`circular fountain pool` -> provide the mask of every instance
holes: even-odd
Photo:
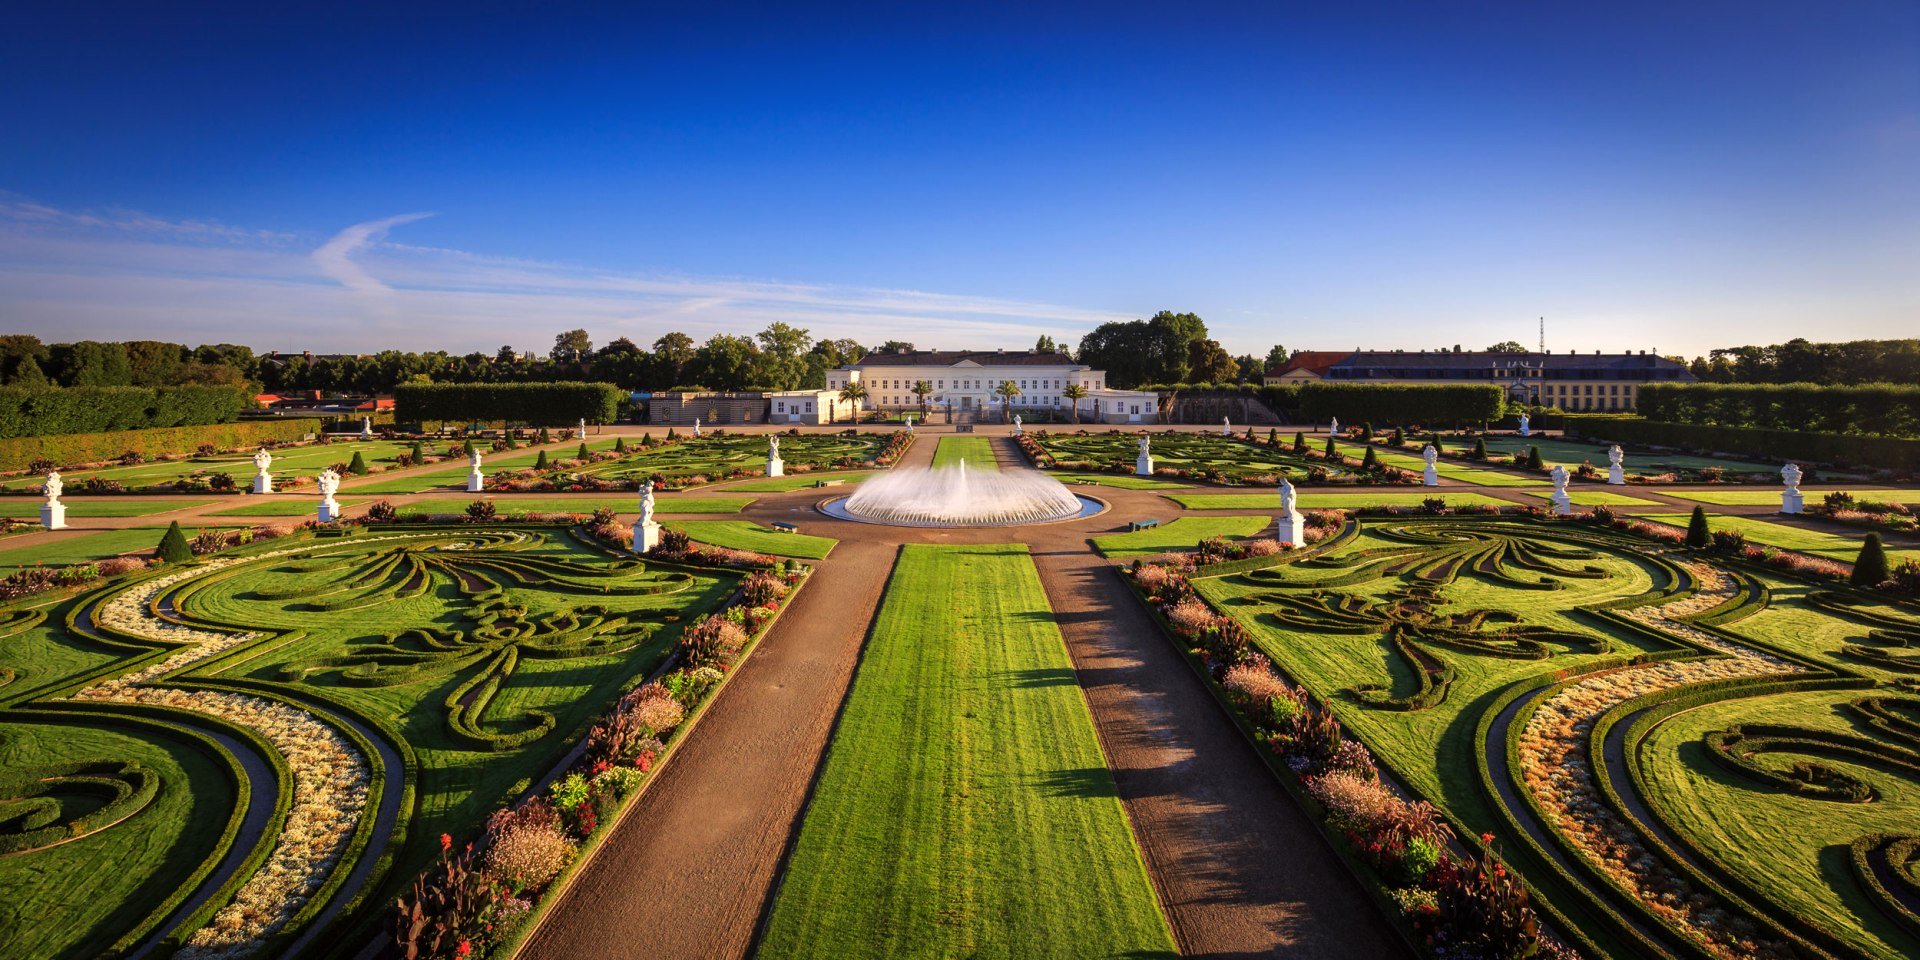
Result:
[[[1056,479],[1034,470],[987,471],[969,470],[963,461],[957,467],[897,469],[864,481],[854,494],[821,503],[818,509],[831,516],[854,521],[916,527],[997,526],[1050,522],[1091,516],[1107,509],[1104,502],[1072,493]]]

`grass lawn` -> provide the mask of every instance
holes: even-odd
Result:
[[[1022,544],[973,546],[907,545],[900,554],[769,918],[759,954],[769,957],[1173,957],[1175,952],[1036,571]]]
[[[475,499],[491,499],[499,511],[531,511],[561,513],[589,513],[599,509],[609,509],[621,514],[638,514],[638,495],[616,497],[582,497],[564,498],[521,495],[471,495],[458,498],[428,498],[396,505],[401,512],[460,513]],[[683,497],[669,495],[656,497],[656,513],[663,514],[736,513],[754,501],[753,497]]]
[[[1118,558],[1157,554],[1178,550],[1190,550],[1201,540],[1213,536],[1250,537],[1275,524],[1272,517],[1237,516],[1233,517],[1182,517],[1148,530],[1107,535],[1093,538],[1094,548],[1104,556]]]
[[[1473,466],[1457,461],[1440,460],[1436,465],[1438,475],[1447,479],[1484,486],[1516,487],[1538,485],[1541,481],[1535,477]],[[1424,472],[1426,461],[1417,453],[1394,450],[1383,445],[1375,447],[1377,459],[1383,464],[1408,471],[1418,476]],[[1340,453],[1359,459],[1365,456],[1367,445],[1350,442],[1341,442],[1337,446]]]
[[[1612,491],[1570,486],[1568,492],[1572,503],[1577,506],[1590,506],[1605,505],[1611,507],[1648,508],[1665,509],[1667,505],[1657,502]],[[1515,491],[1526,496],[1545,500],[1551,496],[1551,489]]]
[[[99,478],[135,488],[173,481],[198,474],[224,472],[243,485],[249,483],[256,471],[251,460],[253,452],[247,451],[121,466],[117,465],[93,470],[63,472],[63,478],[71,489],[87,478]],[[281,479],[297,475],[311,477],[326,466],[350,462],[355,452],[360,452],[370,464],[393,463],[398,456],[411,450],[411,442],[373,441],[342,441],[285,448],[273,452],[274,460],[269,472]],[[29,475],[0,483],[0,488],[15,489],[39,486],[44,480],[43,475]]]
[[[1511,504],[1511,502],[1482,493],[1435,490],[1431,492],[1352,492],[1324,493],[1314,488],[1300,488],[1298,502],[1299,509],[1353,509],[1382,506],[1421,506],[1428,498],[1439,497],[1452,506]],[[1265,509],[1278,512],[1279,497],[1273,490],[1256,493],[1184,493],[1168,494],[1167,498],[1190,510]]]
[[[55,540],[30,546],[0,550],[0,572],[8,572],[15,568],[40,564],[55,566],[103,559],[131,552],[149,554],[158,544],[165,531],[163,527],[143,527],[129,529],[97,531],[65,531]],[[182,525],[190,539],[197,531],[195,527]]]
[[[1679,499],[1715,505],[1752,506],[1779,505],[1782,491],[1777,487],[1674,491],[1670,495]],[[1920,505],[1920,490],[1849,490],[1857,500]],[[1820,501],[1828,491],[1802,490],[1809,505]]]
[[[717,488],[719,493],[748,492],[762,493],[785,492],[812,487],[822,481],[838,481],[850,486],[874,475],[876,471],[855,471],[851,472],[813,472],[733,483]]]
[[[584,472],[603,479],[634,481],[658,475],[670,481],[687,480],[695,484],[720,480],[737,471],[760,475],[764,469],[769,448],[768,434],[707,434],[695,439],[691,437],[643,451],[637,449],[623,458],[594,465]],[[780,453],[789,470],[805,465],[813,471],[869,467],[884,448],[890,434],[874,433],[807,433],[780,436]]]
[[[963,460],[971,470],[998,470],[998,464],[990,438],[979,436],[952,436],[940,438],[933,461],[933,468],[956,466]]]
[[[317,493],[267,496],[245,498],[240,505],[210,512],[208,516],[223,517],[305,517],[316,514],[319,500]],[[336,497],[337,502],[346,507],[365,502],[367,498]]]
[[[1489,454],[1524,455],[1531,446],[1539,446],[1544,460],[1550,465],[1557,463],[1573,468],[1586,461],[1604,470],[1608,463],[1608,445],[1546,437],[1489,436],[1486,441]],[[1627,447],[1623,462],[1628,472],[1647,473],[1716,467],[1736,472],[1778,471],[1779,465],[1729,458],[1700,456],[1671,452],[1638,451]],[[1442,444],[1450,450],[1469,451],[1473,448],[1473,439],[1447,438]]]
[[[1049,474],[1064,482],[1076,480],[1090,480],[1100,485],[1122,489],[1145,490],[1168,489],[1190,489],[1192,485],[1176,480],[1120,474],[1072,472],[1053,472]]]
[[[67,518],[108,518],[145,516],[204,505],[215,501],[202,499],[197,500],[150,499],[128,500],[100,500],[82,497],[67,497],[62,500],[67,505]],[[37,518],[43,502],[41,499],[10,498],[0,500],[0,517],[14,517]]]
[[[694,540],[715,546],[780,556],[824,560],[838,543],[836,539],[799,533],[785,533],[744,521],[675,521],[665,525],[670,529],[684,532]]]
[[[1837,533],[1810,529],[1748,517],[1708,513],[1710,530],[1728,530],[1741,533],[1751,542],[1792,550],[1851,563],[1858,555],[1867,531]],[[1689,521],[1689,514],[1649,514],[1644,518],[1685,528]],[[1889,547],[1887,552],[1892,563],[1910,556],[1920,558],[1920,550],[1902,550]]]
[[[1199,473],[1214,472],[1220,477],[1265,483],[1282,474],[1303,475],[1311,466],[1321,463],[1292,453],[1290,447],[1273,447],[1244,441],[1243,434],[1225,438],[1216,433],[1160,432],[1151,435],[1151,452],[1157,469],[1180,469]],[[1089,429],[1085,433],[1034,432],[1033,439],[1052,456],[1063,471],[1078,473],[1089,472],[1099,476],[1126,476],[1101,472],[1103,468],[1124,467],[1131,470],[1137,462],[1139,430],[1127,431],[1111,428],[1098,433]],[[1264,440],[1265,432],[1255,435]]]

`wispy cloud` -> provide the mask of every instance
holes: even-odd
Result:
[[[0,193],[0,324],[47,339],[156,337],[191,342],[237,341],[265,348],[341,351],[387,348],[489,350],[506,343],[531,348],[560,330],[585,326],[600,343],[623,335],[645,344],[672,329],[701,339],[718,332],[749,333],[778,320],[809,329],[818,337],[851,337],[871,344],[893,337],[944,348],[1023,345],[1042,332],[1071,337],[1119,315],[1096,309],[964,294],[743,278],[624,273],[565,263],[501,257],[395,242],[387,233],[431,214],[410,213],[348,226],[326,239],[127,213],[71,212]]]

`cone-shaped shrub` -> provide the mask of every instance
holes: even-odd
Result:
[[[1370,446],[1366,450],[1361,466],[1363,470],[1373,471],[1379,469],[1380,465],[1374,447]]]
[[[1325,446],[1325,454],[1328,459],[1338,459],[1338,454],[1334,437],[1330,435],[1327,440]]]
[[[463,441],[461,449],[462,455],[470,458],[475,451],[475,446],[470,438]]]
[[[1706,514],[1702,506],[1694,506],[1689,522],[1686,537],[1686,545],[1691,548],[1704,548],[1709,544],[1711,537]]]
[[[412,445],[410,452],[410,457],[414,464],[425,463],[426,456],[423,444],[419,441],[415,441]]]
[[[1488,459],[1488,453],[1484,437],[1476,437],[1472,453],[1473,460],[1484,461]]]
[[[1402,429],[1396,426],[1391,435],[1390,442],[1393,446],[1398,447],[1404,445],[1404,435]]]
[[[619,453],[626,453],[628,449],[623,435],[616,439],[616,443],[614,448],[614,452]]]
[[[1267,445],[1271,447],[1278,447],[1277,428],[1270,428],[1269,435],[1267,439]]]
[[[1884,549],[1882,540],[1878,533],[1869,532],[1866,537],[1859,555],[1855,562],[1850,580],[1853,585],[1870,587],[1876,586],[1890,578],[1888,559]]]
[[[1297,431],[1293,441],[1293,448],[1295,452],[1304,454],[1309,449],[1303,431]]]
[[[539,429],[537,436],[537,441],[542,444],[550,442],[551,438],[548,429],[544,426]]]
[[[1527,468],[1533,470],[1540,470],[1545,469],[1544,460],[1537,445],[1531,445],[1527,455],[1526,464]]]
[[[650,431],[644,432],[639,444],[644,448],[651,447],[654,443]]]
[[[348,466],[348,472],[353,475],[362,476],[369,474],[371,471],[361,452],[356,450]]]
[[[582,441],[579,445],[574,459],[585,461],[590,458],[590,452],[586,442]]]
[[[511,430],[506,433],[504,443],[504,448],[509,450],[516,449],[520,446],[518,441],[516,432]]]
[[[549,469],[549,460],[547,451],[541,450],[534,465],[534,469],[539,470]]]
[[[188,541],[177,520],[171,523],[159,544],[157,552],[160,559],[167,562],[183,562],[191,559],[193,555]]]
[[[677,433],[675,429],[670,427],[665,438],[669,442],[677,440]]]
[[[1361,429],[1361,435],[1360,439],[1364,442],[1371,442],[1374,436],[1374,428],[1372,422],[1368,421],[1362,424]]]

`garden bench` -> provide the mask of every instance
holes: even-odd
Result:
[[[797,533],[797,525],[789,522],[781,521],[775,521],[768,524],[771,528],[779,532],[786,533]]]
[[[1147,520],[1134,521],[1129,524],[1129,532],[1137,532],[1154,528],[1160,524],[1160,521],[1156,519],[1149,519]]]

